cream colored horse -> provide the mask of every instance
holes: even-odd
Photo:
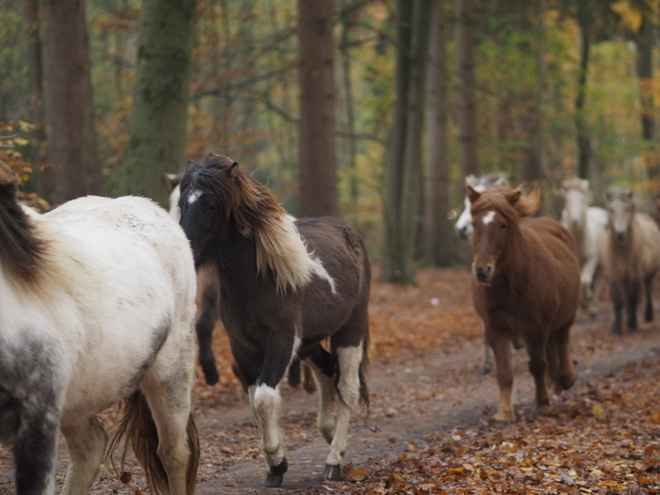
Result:
[[[627,329],[632,332],[637,330],[636,309],[639,303],[641,288],[644,283],[646,298],[644,317],[645,321],[653,321],[653,311],[651,291],[654,276],[660,267],[660,231],[657,225],[649,215],[637,212],[632,190],[611,189],[606,192],[606,198],[610,215],[610,220],[605,233],[600,239],[599,252],[605,268],[605,272],[611,283],[611,298],[613,302],[615,317],[611,332],[617,335],[622,335],[622,310],[625,304],[627,312]]]

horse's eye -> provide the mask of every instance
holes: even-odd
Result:
[[[506,223],[502,223],[500,227],[502,229],[506,229],[507,226]]]
[[[206,210],[210,212],[213,212],[217,210],[217,204],[215,203],[209,203],[211,204],[207,205]]]

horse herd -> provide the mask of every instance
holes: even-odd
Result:
[[[200,163],[189,160],[170,209],[177,220],[148,199],[87,197],[73,200],[42,216],[18,203],[16,176],[8,167],[0,163],[0,439],[12,447],[16,469],[16,494],[54,494],[58,431],[63,433],[71,457],[61,494],[87,494],[102,463],[126,438],[143,467],[150,487],[156,494],[193,495],[201,449],[190,404],[195,364],[195,328],[198,337],[199,357],[207,382],[216,383],[218,378],[209,338],[219,313],[258,428],[267,468],[265,487],[279,487],[289,466],[279,423],[280,385],[287,370],[294,380],[301,360],[319,391],[318,428],[330,447],[323,477],[337,480],[346,449],[350,416],[369,403],[365,376],[369,339],[368,307],[371,273],[365,244],[352,226],[334,217],[295,219],[287,215],[265,186],[241,170],[231,158],[211,153]],[[494,356],[500,398],[495,420],[509,422],[515,418],[511,402],[513,375],[510,362],[511,344],[525,345],[536,388],[536,404],[540,414],[549,410],[548,384],[559,391],[570,387],[576,379],[569,353],[569,333],[580,301],[594,313],[604,279],[610,281],[615,316],[612,333],[622,334],[622,308],[627,307],[627,330],[637,330],[635,311],[643,288],[646,296],[645,320],[652,319],[651,284],[660,263],[660,230],[650,217],[636,211],[632,192],[616,189],[606,193],[608,211],[590,206],[588,182],[577,179],[564,182],[566,205],[560,222],[544,217],[533,218],[540,201],[539,190],[510,189],[504,175],[492,174],[483,178],[467,177],[466,210],[455,226],[458,236],[472,239],[473,304],[483,322],[487,361]],[[125,411],[109,437],[95,415],[119,401]],[[204,288],[200,316],[196,319],[196,284]]]

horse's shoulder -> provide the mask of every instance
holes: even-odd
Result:
[[[553,244],[558,241],[568,247],[572,255],[575,255],[575,241],[571,233],[559,222],[549,217],[543,217],[530,218],[524,225],[537,235],[539,240],[547,247],[551,248],[555,256],[560,254],[554,250]]]

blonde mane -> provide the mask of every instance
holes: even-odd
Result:
[[[240,234],[255,239],[257,272],[265,276],[269,268],[274,274],[278,292],[283,292],[289,287],[295,292],[309,283],[316,269],[316,263],[291,218],[287,216],[285,210],[272,196],[268,188],[238,168],[238,163],[225,156],[209,153],[200,164],[189,160],[187,172],[193,170],[198,173],[186,173],[181,184],[182,191],[190,185],[215,199],[224,209],[227,217],[232,219]]]

